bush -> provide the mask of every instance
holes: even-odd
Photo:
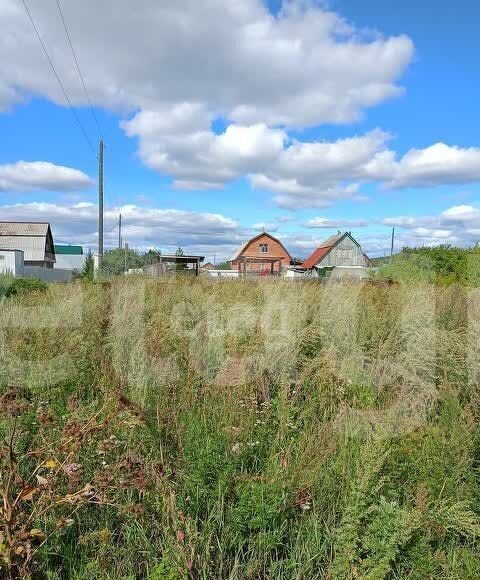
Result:
[[[48,284],[36,278],[13,278],[5,276],[0,276],[0,297],[5,296],[6,298],[20,294],[24,294],[32,292],[44,292],[48,288]]]
[[[401,253],[394,256],[392,262],[387,262],[381,265],[377,273],[377,277],[410,283],[420,281],[445,285],[457,284],[474,286],[478,286],[480,282],[480,248],[475,247],[469,249],[453,247],[446,244],[434,247],[404,248]]]

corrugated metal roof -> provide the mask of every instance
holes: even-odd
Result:
[[[0,222],[0,236],[46,236],[49,227],[49,223],[31,222]]]
[[[335,244],[342,238],[347,234],[337,234],[330,237],[321,244],[303,263],[300,267],[306,269],[310,269],[314,267],[317,263],[327,255]]]
[[[51,242],[51,235],[49,223],[43,222],[0,222],[0,246],[12,250],[17,249],[23,251],[25,261],[30,261],[41,262],[48,261],[55,262],[54,255],[47,254],[47,240]],[[52,252],[54,251],[52,246]]]
[[[0,235],[0,244],[4,249],[21,250],[24,252],[24,257],[25,261],[45,261],[45,237],[37,236],[28,236],[24,235],[20,236],[8,236]]]

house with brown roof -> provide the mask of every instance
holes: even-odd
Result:
[[[215,269],[215,265],[210,262],[207,262],[201,266],[201,269],[202,271],[207,270],[213,270]]]
[[[292,257],[280,240],[266,232],[262,232],[249,240],[240,246],[229,260],[232,270],[237,270],[240,275],[269,275],[278,274],[292,262]]]
[[[371,267],[371,261],[363,251],[360,245],[353,237],[350,232],[340,233],[339,233],[325,240],[298,268],[303,270],[307,275],[314,276],[324,276],[330,271],[336,270],[335,275],[343,274],[358,277],[362,277],[366,275],[366,269]]]

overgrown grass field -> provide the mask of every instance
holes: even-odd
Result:
[[[480,459],[478,339],[480,300],[476,292],[459,286],[442,287],[427,283],[390,284],[320,284],[316,282],[258,281],[215,281],[174,278],[159,281],[121,280],[99,284],[80,282],[12,296],[0,304],[0,495],[0,566],[3,577],[89,580],[112,579],[379,579],[480,578]]]

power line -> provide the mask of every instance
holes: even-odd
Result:
[[[60,5],[60,1],[56,0],[56,2],[61,18],[65,31],[68,42],[73,56],[78,74],[83,86],[84,91],[87,98],[92,116],[96,124],[100,138],[103,138],[102,131],[97,117],[94,110],[93,105],[86,87],[86,84],[82,75],[78,61],[71,39],[65,19]]]
[[[26,0],[22,0],[22,2],[26,11],[33,28],[45,54],[60,87],[72,113],[75,119],[78,124],[85,139],[95,156],[95,149],[82,124],[78,115],[73,107],[59,76],[56,70],[52,60],[48,53],[48,52],[38,30],[26,3]]]

